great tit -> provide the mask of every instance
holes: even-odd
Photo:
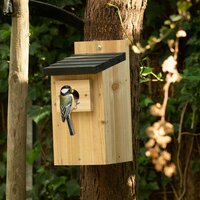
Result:
[[[66,85],[65,85],[61,88],[60,93],[60,109],[62,121],[63,122],[67,121],[68,126],[70,134],[70,135],[74,135],[75,133],[71,118],[70,113],[71,115],[72,110],[77,108],[79,97],[79,93],[75,90],[70,87],[72,86]]]

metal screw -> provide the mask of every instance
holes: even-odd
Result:
[[[97,46],[97,50],[102,50],[102,47],[99,43]]]

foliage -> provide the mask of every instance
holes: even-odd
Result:
[[[7,108],[6,110],[7,102],[7,97],[8,81],[7,76],[8,78],[8,67],[9,63],[8,62],[9,54],[9,50],[10,30],[10,26],[6,23],[2,23],[4,24],[0,24],[0,116],[1,114],[0,121],[0,200],[4,200],[5,198],[5,190],[6,170],[6,156],[5,151],[6,145],[5,147],[6,141],[6,126]]]
[[[29,107],[28,116],[32,118],[35,123],[34,126],[34,145],[33,149],[27,152],[27,163],[33,166],[33,179],[34,183],[32,191],[27,191],[27,195],[35,199],[55,200],[58,199],[74,199],[80,194],[79,177],[79,168],[75,167],[56,167],[53,165],[52,142],[51,117],[50,81],[49,78],[44,76],[43,72],[43,68],[48,65],[59,60],[72,53],[74,41],[81,40],[82,35],[79,31],[67,25],[63,25],[56,21],[39,18],[31,18],[30,31],[30,50],[29,83],[28,99],[33,104]],[[5,199],[6,160],[5,152],[6,148],[6,120],[8,80],[9,56],[10,27],[9,18],[3,17],[0,21],[0,85],[1,121],[0,125],[1,129],[0,136],[0,154],[1,158],[0,167],[0,200]],[[76,5],[82,5],[82,2],[77,0],[70,1],[53,1],[59,6],[76,6],[76,12],[79,12],[81,17],[82,8],[77,7]]]
[[[191,167],[195,176],[200,170],[200,164],[198,147],[200,128],[199,124],[200,98],[200,72],[199,68],[200,54],[200,43],[199,39],[200,31],[200,13],[197,9],[199,5],[195,0],[192,4],[185,1],[179,1],[171,0],[165,1],[149,0],[144,20],[143,43],[147,51],[144,55],[141,65],[141,71],[140,122],[140,131],[138,137],[140,148],[138,153],[139,185],[139,200],[158,199],[173,199],[174,193],[171,186],[176,185],[181,186],[183,189],[185,185],[180,185],[179,179],[184,179],[184,173],[187,173],[187,160],[191,161]],[[31,197],[35,200],[47,199],[52,200],[73,199],[78,198],[80,192],[79,179],[79,168],[75,167],[53,167],[51,116],[50,83],[48,77],[43,76],[43,67],[47,66],[52,63],[72,53],[74,40],[80,40],[82,36],[77,30],[57,22],[40,18],[31,18],[30,37],[29,100],[32,101],[32,105],[29,109],[28,114],[34,121],[34,144],[33,149],[27,152],[27,163],[33,166],[33,178],[34,182],[33,189],[27,192],[27,196]],[[166,117],[168,121],[173,122],[174,128],[174,143],[170,145],[169,150],[176,149],[172,158],[177,158],[181,163],[181,158],[180,153],[182,149],[192,147],[193,156],[188,155],[189,149],[185,154],[185,169],[181,168],[177,170],[176,180],[172,178],[168,178],[154,171],[153,166],[150,161],[145,155],[146,150],[144,146],[148,139],[145,133],[146,128],[153,124],[158,118],[155,116],[151,116],[149,111],[154,102],[163,99],[159,92],[163,85],[163,75],[159,67],[165,58],[170,55],[169,40],[174,39],[179,28],[186,30],[187,34],[186,38],[180,40],[178,67],[182,75],[182,81],[171,88],[170,92],[171,96],[168,101]],[[5,150],[6,148],[6,121],[8,78],[10,27],[8,18],[0,18],[0,112],[1,116],[0,133],[0,200],[5,200],[6,158]],[[74,12],[81,17],[83,13],[84,1],[78,0],[47,0],[45,1],[67,9]],[[189,8],[191,12],[191,21],[183,21],[182,13],[187,11]],[[191,142],[187,145],[189,137],[196,138],[196,145]],[[140,46],[136,45],[136,49],[140,51],[145,50]],[[179,196],[182,192],[175,189]],[[183,122],[180,121],[182,115],[183,117]],[[185,17],[190,16],[186,13]]]
[[[78,179],[79,169],[78,167],[54,167],[52,161],[52,154],[48,155],[42,155],[41,152],[43,152],[44,144],[41,144],[37,143],[32,150],[28,153],[27,158],[29,164],[39,163],[36,165],[34,165],[35,171],[34,175],[34,179],[36,184],[34,184],[33,189],[27,192],[27,195],[33,198],[33,200],[50,199],[48,200],[57,199],[63,199],[70,198],[76,196],[78,196],[80,191],[79,183]],[[50,145],[52,145],[53,144],[49,141],[45,141],[45,143],[50,143],[48,151],[51,151]]]
[[[199,35],[199,26],[200,22],[199,18],[200,14],[195,8],[199,6],[198,2],[180,1],[176,2],[170,1],[160,4],[156,1],[150,1],[146,12],[145,29],[144,34],[146,37],[149,30],[153,30],[151,35],[147,41],[146,47],[136,46],[141,52],[148,50],[148,54],[144,53],[149,59],[148,66],[155,71],[160,71],[160,69],[156,66],[161,64],[166,57],[168,57],[171,52],[169,41],[173,39],[176,35],[177,30],[184,29],[187,33],[186,39],[180,39],[178,66],[179,71],[182,72],[182,80],[180,83],[173,86],[170,91],[171,96],[168,101],[167,110],[167,119],[174,123],[174,143],[167,149],[177,149],[173,151],[173,157],[176,159],[177,171],[176,179],[160,179],[160,175],[157,173],[149,182],[147,177],[153,170],[149,161],[144,155],[145,150],[143,148],[139,156],[139,161],[144,161],[139,163],[139,172],[140,176],[139,191],[139,199],[159,198],[172,199],[174,195],[182,199],[186,194],[186,177],[189,169],[190,162],[192,167],[193,173],[198,173],[200,168],[199,159],[195,159],[199,157],[198,144],[198,133],[200,132],[198,123],[199,119],[199,80],[199,48],[200,46],[198,37]],[[153,92],[159,92],[159,84],[162,88],[162,83],[158,83],[156,87],[154,83],[143,83],[146,81],[142,81],[142,92],[148,85],[148,92],[144,92],[141,96],[141,113],[140,118],[141,122],[139,142],[140,140],[140,146],[144,146],[147,140],[144,130],[158,119],[149,115],[149,108],[152,104],[152,102],[160,100],[158,95]],[[157,193],[158,188],[150,188],[144,193],[145,189],[148,188],[148,183],[153,183],[159,187],[159,192]],[[150,72],[145,78],[152,80],[151,69]],[[182,159],[182,153],[186,147],[187,149],[187,154],[185,151],[184,159]],[[163,16],[163,13],[170,16],[168,20]],[[189,8],[191,12],[191,20],[188,10]],[[165,21],[164,25],[160,25],[161,21]],[[184,20],[182,16],[183,16],[191,21]],[[155,27],[158,23],[162,28]],[[196,139],[197,145],[194,144],[194,137]],[[162,196],[158,193],[163,190]],[[152,62],[155,67],[150,66]],[[148,174],[145,174],[145,170],[147,170]],[[154,8],[154,12],[150,12]],[[171,9],[168,9],[170,5]],[[160,19],[158,16],[160,13]]]
[[[10,26],[7,24],[5,23],[0,26],[2,26],[0,30],[0,39],[1,37],[0,46],[0,67],[1,65],[0,72],[0,90],[1,96],[0,94],[0,99],[3,100],[6,98],[6,95],[8,87],[8,83],[7,79],[8,73],[8,62],[9,48],[10,30]]]
[[[140,67],[140,83],[142,83],[152,81],[163,81],[162,74],[161,72],[157,74],[154,73],[154,69],[151,67],[147,65],[147,67],[144,63],[145,60],[149,60],[146,58],[144,58],[142,63]],[[151,78],[152,77],[154,78]]]
[[[50,83],[48,78],[43,76],[43,67],[47,66],[52,63],[57,61],[72,53],[72,47],[74,40],[80,40],[80,33],[74,29],[52,21],[48,22],[44,21],[38,23],[38,21],[33,21],[30,31],[31,35],[30,56],[30,70],[32,73],[29,83],[29,99],[32,100],[32,105],[28,112],[29,117],[31,117],[36,124],[37,141],[36,139],[33,151],[28,152],[27,159],[34,167],[34,181],[35,183],[32,190],[28,191],[28,195],[34,199],[32,200],[47,199],[51,200],[62,199],[71,199],[71,198],[79,195],[79,191],[80,189],[78,181],[79,169],[71,167],[66,168],[62,167],[54,167],[53,163],[51,127],[51,116]]]

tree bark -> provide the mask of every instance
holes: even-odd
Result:
[[[8,125],[7,148],[7,175],[6,196],[7,200],[26,200],[26,123],[27,114],[26,109],[27,90],[28,82],[28,65],[29,43],[29,19],[28,0],[14,0],[14,11],[12,18],[11,40],[10,53],[9,83],[8,102]]]
[[[136,199],[136,181],[137,171],[136,154],[137,148],[136,135],[138,131],[138,120],[139,106],[138,102],[139,96],[139,65],[140,57],[131,51],[130,52],[130,60],[131,82],[132,104],[132,114],[133,136],[133,156],[134,154],[133,162],[103,166],[85,166],[81,167],[81,200],[131,200]],[[112,1],[113,6],[108,6],[109,0],[104,0],[98,1],[92,0],[88,0],[87,3],[85,15],[85,27],[84,32],[85,40],[104,40],[129,39],[135,42],[139,42],[143,19],[144,11],[148,0],[116,0]],[[120,23],[119,15],[122,17],[123,24]],[[120,14],[116,13],[119,8]]]

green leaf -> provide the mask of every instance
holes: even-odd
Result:
[[[153,103],[152,99],[150,97],[146,96],[144,97],[146,98],[141,98],[140,102],[140,106],[143,108],[148,106]]]
[[[0,47],[0,58],[3,60],[7,60],[9,56],[9,45],[3,44],[1,44]]]
[[[5,163],[1,162],[0,163],[0,177],[2,178],[6,176],[6,170]]]
[[[200,69],[196,67],[191,67],[193,68],[188,68],[183,71],[183,79],[191,81],[200,81]]]
[[[40,122],[51,115],[51,107],[50,105],[42,106],[34,105],[29,109],[28,114],[28,116],[31,117],[36,124],[40,123]]]
[[[66,176],[60,176],[62,177],[58,177],[51,182],[53,191],[55,191],[59,189],[59,187],[64,186],[65,186],[66,182]]]
[[[155,181],[150,182],[145,179],[145,177],[140,177],[140,184],[139,182],[140,188],[139,187],[140,193],[139,191],[140,196],[139,199],[143,199],[145,200],[149,199],[149,197],[153,190],[158,190],[159,188],[158,183]]]
[[[146,76],[150,75],[153,71],[154,70],[150,67],[148,67],[142,66],[140,72],[140,73],[142,76]]]
[[[0,93],[7,93],[8,87],[8,80],[6,79],[7,80],[0,79]]]
[[[8,75],[8,65],[7,61],[3,60],[0,62],[0,79],[7,79]]]
[[[167,184],[168,184],[172,181],[171,177],[168,177],[163,174],[161,176],[161,182],[163,186],[167,186]]]
[[[151,190],[158,190],[159,188],[158,183],[156,182],[149,182],[146,187],[147,188]]]
[[[26,159],[29,164],[32,165],[37,158],[41,151],[41,147],[42,146],[38,145],[31,150],[27,152],[27,154]]]
[[[37,170],[37,173],[41,174],[45,173],[45,169],[44,166],[40,166]]]
[[[189,76],[184,76],[183,74],[183,79],[191,81],[200,81],[200,76],[191,76],[193,75]]]
[[[9,24],[5,23],[6,24],[3,24],[0,30],[0,36],[1,40],[5,42],[5,41],[9,40],[10,36],[10,32],[11,28]]]
[[[6,185],[7,184],[3,183],[0,185],[0,200],[5,200],[5,197]]]
[[[166,25],[170,25],[171,23],[171,21],[169,20],[165,20],[164,23]]]
[[[200,159],[195,159],[197,160],[193,160],[192,163],[192,170],[195,172],[199,172],[200,170]]]
[[[77,181],[73,179],[67,182],[67,191],[68,197],[79,196],[80,194],[80,187]]]
[[[182,16],[180,15],[171,15],[170,18],[172,22],[176,22],[181,20],[182,18]]]
[[[0,132],[0,145],[6,144],[6,134],[5,134],[2,132]]]
[[[39,80],[35,80],[35,82],[38,81],[37,85],[31,85],[30,83],[28,90],[28,95],[31,100],[36,101],[34,100],[41,98],[39,97],[43,97],[41,96],[46,92],[42,90],[41,90],[43,86],[39,83]]]
[[[187,11],[192,5],[192,3],[187,1],[178,1],[177,4],[178,9],[179,13],[182,13]]]
[[[41,47],[41,45],[37,42],[32,42],[30,46],[30,50],[29,51],[30,55],[34,55],[38,53]]]

